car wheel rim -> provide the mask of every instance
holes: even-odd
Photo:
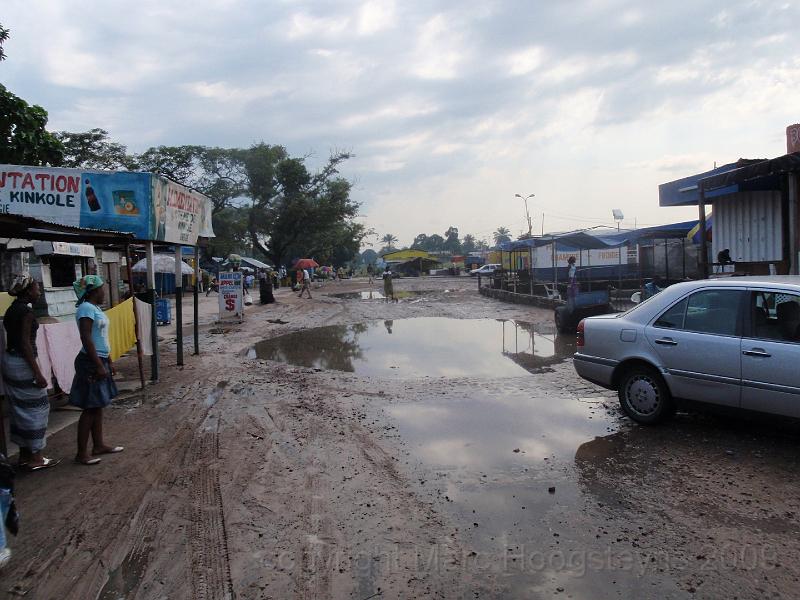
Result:
[[[661,400],[658,387],[652,378],[645,376],[636,376],[628,381],[626,388],[626,397],[630,408],[636,413],[645,416],[651,415],[657,410]]]

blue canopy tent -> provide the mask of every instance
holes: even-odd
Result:
[[[565,280],[568,267],[558,267],[556,257],[557,253],[576,253],[582,271],[591,273],[586,279],[590,288],[593,280],[617,280],[621,289],[623,279],[637,278],[641,282],[641,272],[639,263],[632,265],[622,261],[622,247],[629,248],[650,240],[663,240],[680,239],[684,245],[691,232],[698,230],[700,223],[696,220],[631,230],[616,230],[604,228],[598,228],[566,232],[505,242],[498,247],[501,252],[508,252],[512,254],[512,263],[514,254],[524,253],[531,257],[536,248],[554,245],[553,264],[547,267],[533,267],[533,260],[529,258],[528,266],[529,288],[532,294],[534,280],[551,282],[554,287],[558,286],[559,279]],[[591,250],[607,250],[620,249],[620,259],[618,264],[593,266],[589,263]],[[665,266],[667,278],[669,280],[669,264],[665,254]],[[587,264],[583,264],[583,251],[587,251]],[[685,278],[685,252],[682,272]]]

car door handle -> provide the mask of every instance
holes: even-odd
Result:
[[[677,342],[671,338],[661,338],[655,340],[655,344],[674,346],[678,345],[678,342]]]
[[[762,349],[758,348],[754,348],[752,349],[743,351],[743,354],[747,356],[762,357],[766,358],[772,355]]]

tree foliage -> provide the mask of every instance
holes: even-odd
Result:
[[[384,244],[386,249],[392,250],[396,249],[395,243],[399,240],[394,234],[390,233],[386,233],[379,241]]]
[[[138,169],[161,174],[177,182],[197,190],[211,199],[215,214],[231,206],[234,200],[245,195],[247,191],[247,178],[242,150],[200,146],[195,144],[181,146],[164,146],[152,147],[134,158]]]
[[[351,183],[338,176],[338,166],[350,157],[349,153],[336,152],[319,172],[311,173],[306,166],[304,159],[290,157],[284,147],[260,143],[240,153],[247,179],[247,195],[252,201],[248,222],[248,229],[253,247],[259,250],[275,264],[285,263],[294,258],[312,257],[321,263],[343,264],[357,256],[361,243],[367,232],[364,226],[355,221],[359,205],[350,198]]]
[[[461,243],[459,239],[459,232],[458,227],[450,226],[444,234],[444,249],[454,254],[461,252]]]
[[[63,160],[61,166],[65,167],[106,170],[134,170],[137,165],[135,157],[128,154],[126,146],[120,143],[111,141],[107,130],[95,128],[85,132],[73,132],[61,131],[54,134],[63,147]]]
[[[206,251],[209,256],[226,257],[233,253],[243,255],[250,255],[251,245],[248,227],[249,212],[248,208],[227,207],[213,214],[213,226],[216,237],[209,239]]]
[[[63,147],[57,138],[46,130],[48,115],[45,109],[39,106],[29,104],[9,91],[0,83],[0,163],[6,163],[39,166],[46,165],[57,166],[61,164],[63,157]]]
[[[476,241],[475,237],[471,234],[466,234],[463,239],[461,243],[461,251],[466,254],[476,251]]]
[[[499,245],[501,243],[511,241],[510,230],[503,226],[497,228],[493,234],[495,245]]]
[[[0,23],[0,61],[5,60],[6,57],[3,46],[8,39],[10,35],[10,31],[2,26]]]
[[[367,249],[362,253],[360,258],[362,263],[367,265],[371,264],[374,265],[377,261],[379,257],[377,252],[371,249]]]

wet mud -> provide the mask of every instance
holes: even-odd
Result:
[[[314,300],[300,300],[288,290],[276,290],[276,304],[251,309],[243,325],[205,326],[201,332],[201,354],[176,367],[170,339],[162,343],[162,381],[140,393],[136,406],[122,402],[106,411],[106,436],[127,448],[92,470],[65,461],[58,468],[19,477],[17,493],[24,529],[11,543],[14,556],[3,574],[2,589],[9,597],[175,599],[250,598],[794,598],[800,596],[799,432],[788,424],[682,413],[663,427],[639,427],[622,417],[614,394],[578,379],[571,364],[572,339],[555,335],[550,311],[501,303],[478,296],[473,279],[459,280],[397,281],[396,288],[421,293],[422,302],[360,301],[361,293],[381,289],[358,280],[314,287]],[[48,440],[48,456],[69,457],[74,451],[75,428],[68,428]],[[118,365],[135,379],[135,362],[123,358]],[[325,297],[329,292],[359,294],[353,300]]]

